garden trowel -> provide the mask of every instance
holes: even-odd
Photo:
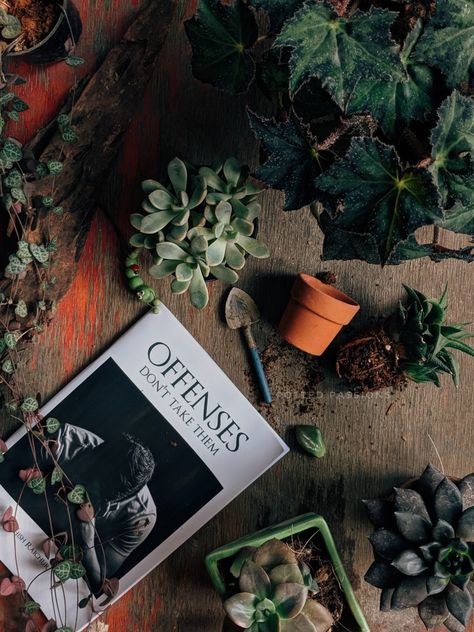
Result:
[[[259,384],[264,403],[272,403],[272,398],[264,370],[253,334],[251,329],[251,325],[257,323],[261,317],[257,306],[251,297],[243,291],[237,288],[233,288],[230,292],[227,299],[225,307],[225,315],[228,326],[232,329],[241,329],[249,351],[251,359]]]

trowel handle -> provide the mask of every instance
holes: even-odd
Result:
[[[264,402],[270,404],[272,401],[272,397],[261,360],[257,346],[250,327],[243,327],[243,333],[249,350],[250,356],[258,381],[260,389]]]

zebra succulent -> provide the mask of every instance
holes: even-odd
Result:
[[[376,529],[369,538],[374,550],[375,560],[365,576],[366,581],[381,589],[381,610],[395,610],[416,607],[427,630],[443,624],[452,632],[462,632],[468,624],[473,610],[474,578],[474,472],[457,483],[451,480],[430,464],[419,479],[408,488],[396,489],[389,500],[371,500],[365,501],[369,517]]]
[[[333,618],[330,612],[320,603],[313,598],[318,590],[318,586],[313,579],[309,568],[305,563],[298,561],[294,552],[283,542],[273,539],[256,549],[250,547],[243,550],[237,557],[230,571],[238,580],[240,592],[229,597],[223,604],[229,620],[238,627],[255,632],[326,632],[333,624]]]

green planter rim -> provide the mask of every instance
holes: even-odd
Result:
[[[215,589],[222,599],[226,594],[226,585],[218,565],[220,561],[234,556],[243,548],[249,546],[258,547],[273,538],[282,540],[309,529],[316,529],[321,534],[330,559],[348,605],[356,622],[359,626],[360,632],[370,632],[367,622],[348,578],[331,532],[327,523],[323,517],[315,513],[307,513],[242,537],[218,548],[207,555],[205,559],[206,568]]]

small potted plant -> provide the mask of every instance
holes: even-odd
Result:
[[[222,599],[227,617],[223,628],[227,631],[245,629],[255,632],[326,632],[330,629],[358,629],[364,632],[369,632],[369,628],[349,582],[328,525],[322,517],[311,512],[246,536],[215,550],[206,557],[206,565],[215,589]]]
[[[370,567],[365,577],[366,581],[381,589],[381,610],[386,611],[416,607],[427,630],[443,624],[451,632],[462,632],[471,620],[473,601],[474,558],[474,472],[460,480],[452,480],[432,465],[428,465],[420,478],[409,483],[401,489],[395,488],[390,499],[365,500],[369,518],[376,528],[369,538],[373,547],[375,560]]]
[[[428,298],[420,292],[404,285],[407,295],[405,304],[400,303],[398,309],[383,325],[364,332],[345,344],[339,349],[336,361],[336,368],[338,375],[364,392],[373,391],[403,383],[408,379],[420,383],[430,382],[440,387],[440,374],[445,373],[451,376],[456,386],[459,382],[459,365],[451,350],[457,350],[474,356],[474,349],[463,340],[473,335],[465,329],[463,324],[446,325],[447,297],[447,288],[439,300]]]
[[[348,324],[360,309],[359,305],[349,297],[331,285],[307,274],[300,273],[295,280],[291,292],[291,297],[279,325],[279,332],[286,341],[305,352],[318,356],[322,354],[340,331],[344,325]]]
[[[66,58],[71,65],[79,65],[83,60],[72,54],[82,32],[82,25],[79,13],[71,0],[0,0],[0,43],[2,50],[7,52],[10,57],[25,56],[32,63],[48,63]]]
[[[236,283],[239,277],[237,271],[243,268],[248,255],[258,258],[269,257],[268,247],[253,237],[261,207],[257,199],[262,189],[249,180],[249,169],[240,166],[236,159],[230,157],[222,164],[196,169],[175,157],[168,165],[168,181],[165,185],[153,180],[146,180],[141,184],[146,197],[142,204],[145,214],[131,214],[131,223],[137,231],[130,239],[131,246],[151,250],[153,264],[149,270],[151,276],[158,279],[170,276],[172,293],[181,294],[189,290],[191,303],[200,310],[206,306],[209,298],[205,279],[215,278],[230,284]],[[127,268],[130,290],[143,292],[143,282],[139,277],[136,256],[131,255],[135,263]]]

